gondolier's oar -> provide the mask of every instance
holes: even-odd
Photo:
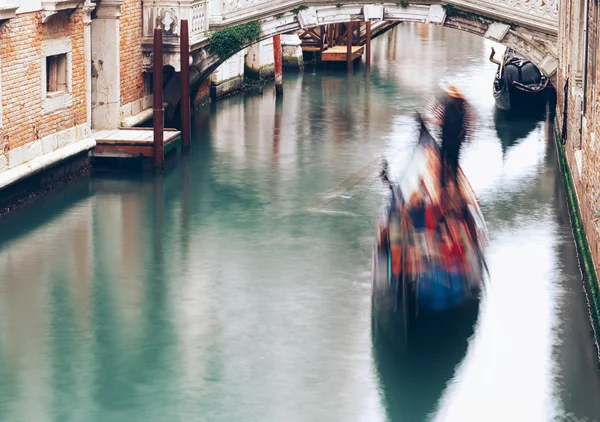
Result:
[[[360,174],[364,171],[372,167],[379,160],[381,160],[381,158],[377,158],[377,159],[370,161],[369,163],[359,170],[351,175],[347,177],[332,188],[327,191],[323,194],[323,196],[327,196],[329,194],[334,192],[335,191],[342,185],[349,180],[355,177]]]
[[[341,182],[333,188],[326,192],[324,196],[335,191],[336,189],[341,187],[344,183],[360,175],[367,170],[369,170],[356,180],[355,180],[348,186],[342,191],[333,197],[327,200],[321,207],[323,208],[327,206],[332,202],[338,199],[345,193],[351,189],[367,177],[374,169],[375,165],[379,159],[378,159],[371,162],[353,175],[348,177]]]

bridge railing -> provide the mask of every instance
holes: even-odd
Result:
[[[268,14],[274,15],[281,11],[286,11],[302,5],[307,2],[304,0],[210,0],[211,4],[211,17],[210,22],[212,27],[218,27],[232,23],[250,20],[256,17],[262,17]]]

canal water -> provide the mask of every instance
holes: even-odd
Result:
[[[509,120],[495,112],[491,88],[495,66],[487,60],[492,42],[463,33],[436,27],[402,24],[373,42],[373,67],[368,78],[362,68],[349,77],[342,69],[318,70],[308,65],[302,74],[285,74],[284,99],[276,103],[270,90],[219,101],[195,116],[192,155],[175,159],[161,176],[98,174],[58,191],[0,222],[0,421],[527,421],[600,421],[600,383],[593,339],[549,125],[541,118]],[[395,174],[400,174],[414,144],[417,126],[412,113],[424,105],[440,78],[454,82],[475,105],[478,115],[477,133],[465,148],[461,164],[481,201],[491,236],[487,255],[491,276],[472,335],[459,339],[451,352],[443,347],[417,364],[397,355],[371,339],[371,250],[379,208],[387,192],[375,175],[380,158],[387,157]],[[464,327],[448,327],[447,337],[461,337]]]

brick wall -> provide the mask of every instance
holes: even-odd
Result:
[[[2,89],[2,127],[0,131],[0,149],[6,152],[35,140],[65,129],[85,123],[86,119],[85,67],[84,58],[84,29],[81,9],[67,20],[58,17],[44,24],[41,23],[41,13],[37,12],[18,15],[3,26],[0,30],[0,66]],[[41,89],[42,71],[42,40],[70,35],[72,44],[72,106],[47,114],[43,114]]]
[[[597,99],[600,99],[600,66],[597,62],[600,57],[597,53],[600,46],[598,27],[599,12],[596,2],[589,2],[587,27],[588,37],[588,53],[587,62],[583,59],[583,66],[578,64],[578,52],[580,48],[585,53],[585,38],[581,35],[583,27],[581,8],[585,6],[585,1],[575,0],[560,8],[559,45],[559,56],[560,62],[557,87],[558,101],[557,126],[561,132],[564,117],[563,110],[565,97],[564,90],[566,80],[569,79],[566,140],[565,151],[578,201],[580,212],[597,275],[600,276],[600,221],[594,221],[600,206],[600,108],[597,104]],[[582,126],[582,113],[577,112],[577,97],[586,99],[584,114],[585,122]],[[587,68],[587,79],[584,73],[577,73],[578,68]],[[584,81],[586,83],[584,96]]]
[[[120,25],[120,60],[121,98],[121,106],[136,101],[144,96],[144,83],[142,73],[142,52],[141,48],[142,36],[142,2],[138,0],[125,0],[121,10]]]
[[[195,109],[199,108],[207,104],[210,100],[210,93],[211,83],[210,78],[205,78],[199,86],[196,92],[191,106]]]

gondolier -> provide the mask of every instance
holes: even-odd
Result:
[[[447,181],[451,180],[457,188],[457,174],[460,149],[465,138],[472,131],[475,121],[475,114],[472,107],[457,88],[451,84],[442,84],[442,88],[443,92],[441,96],[437,96],[432,99],[425,109],[425,118],[432,123],[441,126],[442,132],[442,136],[441,155],[442,163],[440,171],[440,180],[442,189],[446,188]]]

